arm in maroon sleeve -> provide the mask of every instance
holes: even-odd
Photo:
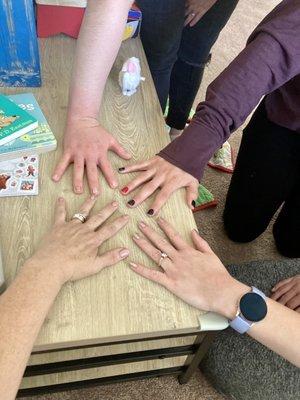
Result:
[[[195,116],[189,126],[180,137],[163,149],[158,155],[200,180],[202,177],[205,166],[212,155],[245,120],[255,107],[263,96],[278,88],[300,73],[300,2],[292,0],[284,0],[263,20],[250,37],[246,47],[220,75],[209,85],[206,95],[206,100],[198,105]]]

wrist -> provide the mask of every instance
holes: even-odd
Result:
[[[251,291],[251,287],[244,284],[231,277],[230,276],[230,280],[225,284],[223,289],[221,293],[218,293],[218,300],[215,306],[215,310],[214,311],[230,320],[234,319],[236,315],[239,306],[239,302],[242,296],[247,293]]]
[[[54,286],[58,288],[59,291],[66,281],[64,274],[62,272],[61,268],[54,263],[49,263],[38,260],[38,259],[31,258],[26,261],[22,268],[20,273],[29,277],[33,277],[37,281],[45,281],[50,285]]]

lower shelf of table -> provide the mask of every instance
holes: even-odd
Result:
[[[23,396],[78,388],[84,386],[97,385],[163,375],[178,375],[186,369],[187,357],[192,357],[196,350],[195,340],[199,343],[201,336],[191,336],[164,338],[129,343],[104,345],[93,347],[60,351],[55,351],[32,355],[28,364],[18,395]]]

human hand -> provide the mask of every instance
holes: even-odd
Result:
[[[54,171],[52,178],[55,182],[59,181],[70,163],[74,163],[73,170],[73,189],[75,193],[79,194],[83,192],[83,180],[84,170],[86,167],[87,178],[91,194],[98,195],[100,190],[98,175],[98,167],[100,168],[107,181],[111,188],[116,188],[118,183],[111,166],[108,156],[109,149],[114,152],[120,157],[127,160],[131,158],[130,154],[119,144],[115,138],[102,127],[96,119],[92,118],[81,118],[69,123],[66,132],[64,139],[64,151],[61,159]]]
[[[190,25],[188,26],[192,27],[198,23],[198,22],[202,17],[216,2],[216,0],[186,0],[186,8],[185,17],[186,17],[184,25],[185,26]]]
[[[199,309],[216,312],[232,320],[236,314],[238,303],[241,296],[250,290],[250,288],[231,277],[222,263],[219,259],[213,252],[207,242],[200,237],[196,230],[192,230],[192,238],[194,247],[186,243],[168,222],[159,217],[158,224],[167,236],[168,240],[164,238],[149,226],[143,222],[139,222],[139,228],[145,237],[135,234],[133,239],[140,249],[159,265],[163,251],[168,257],[161,260],[161,271],[154,269],[147,268],[139,263],[131,262],[130,264],[135,272],[146,278],[158,283],[189,304]]]
[[[57,273],[62,285],[67,281],[74,281],[99,272],[105,267],[112,265],[127,257],[129,253],[128,249],[122,248],[115,249],[98,256],[98,248],[107,240],[117,234],[129,221],[129,217],[126,215],[119,217],[112,222],[103,225],[106,220],[119,208],[116,202],[109,204],[96,214],[89,217],[85,223],[83,223],[77,219],[66,222],[66,207],[64,198],[59,198],[56,205],[55,220],[53,228],[45,237],[36,253],[26,263],[37,268],[47,268],[51,269],[51,273]],[[86,200],[80,208],[79,212],[87,217],[94,205],[96,200],[91,197]]]
[[[274,300],[286,306],[291,309],[296,311],[300,314],[300,274],[291,278],[285,279],[277,283],[272,290],[273,293],[271,297]]]
[[[135,207],[139,205],[151,195],[160,187],[160,191],[156,196],[154,201],[147,213],[149,217],[156,215],[169,198],[173,192],[183,187],[186,187],[186,198],[188,206],[192,209],[194,208],[194,202],[198,196],[198,186],[199,184],[196,178],[158,156],[156,156],[147,161],[137,163],[130,166],[119,168],[119,172],[124,174],[134,172],[139,172],[141,173],[121,190],[122,195],[128,195],[140,186],[144,185],[139,192],[130,199],[127,203],[129,207]]]

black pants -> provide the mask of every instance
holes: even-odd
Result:
[[[167,124],[171,127],[181,130],[185,127],[189,114],[201,82],[204,70],[211,48],[217,39],[220,32],[226,24],[239,0],[218,0],[194,27],[184,27],[185,0],[138,0],[137,3],[143,12],[143,19],[141,29],[141,37],[162,110],[165,110],[167,100],[169,96],[169,112],[167,118]]]
[[[235,169],[228,192],[223,218],[226,232],[231,240],[238,242],[248,242],[254,240],[265,231],[276,211],[282,206],[281,210],[273,227],[273,235],[279,252],[286,257],[300,257],[300,134],[286,128],[276,125],[268,120],[263,100],[244,131]]]

